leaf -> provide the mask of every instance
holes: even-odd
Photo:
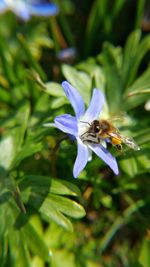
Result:
[[[31,267],[31,260],[29,254],[28,247],[27,249],[26,242],[24,240],[24,236],[20,233],[19,251],[17,256],[18,256],[16,260],[18,266],[23,267]]]
[[[136,10],[137,10],[136,15],[135,24],[135,28],[140,28],[141,27],[141,23],[143,16],[144,18],[145,7],[146,1],[144,0],[145,1],[141,0],[138,0]]]
[[[41,206],[39,210],[39,212],[43,215],[46,220],[50,222],[53,221],[59,225],[61,226],[68,231],[73,231],[73,227],[69,219],[64,216],[61,212],[52,205],[51,205],[52,203],[47,199],[46,199]]]
[[[115,17],[117,16],[123,7],[126,1],[127,0],[118,0],[116,1],[115,1],[113,5],[112,16]]]
[[[88,21],[86,30],[86,34],[85,49],[84,47],[86,55],[89,55],[92,45],[95,41],[95,37],[97,33],[99,28],[102,23],[103,20],[106,15],[107,3],[107,1],[103,0],[101,1],[97,0],[93,2],[93,4],[92,9],[91,9]],[[99,20],[96,19],[99,18]]]
[[[0,143],[0,164],[3,168],[8,169],[13,166],[13,162],[18,152],[21,148],[21,146],[24,140],[24,137],[27,126],[29,115],[30,110],[29,108],[29,104],[27,103],[25,103],[18,111],[12,119],[13,128],[8,132],[6,132],[6,136],[4,137]]]
[[[19,126],[15,131],[16,137],[15,135],[16,142],[17,147],[18,145],[18,152],[20,148],[23,143],[24,139],[25,132],[27,128],[28,124],[29,117],[30,113],[30,107],[28,102],[27,102],[23,104],[19,109],[15,117],[15,121],[18,126]]]
[[[9,104],[11,103],[11,98],[10,94],[7,90],[0,87],[0,99],[1,101],[6,103]]]
[[[14,138],[11,136],[9,136],[5,138],[0,142],[0,166],[5,169],[9,169],[13,161],[15,154],[15,149]]]
[[[22,197],[25,203],[27,203],[32,206],[37,210],[38,209],[41,214],[43,214],[44,218],[49,221],[53,220],[59,225],[72,232],[72,224],[62,213],[74,218],[82,218],[85,214],[83,207],[74,201],[58,195],[55,195],[54,193],[67,195],[71,195],[73,196],[79,194],[79,191],[76,186],[68,182],[64,181],[56,180],[52,180],[48,177],[40,176],[26,176],[23,182],[20,183],[20,187],[23,192]]]
[[[30,176],[25,176],[25,178],[19,185],[22,191],[22,197],[25,203],[27,203],[32,206],[37,210],[38,209],[41,214],[43,214],[46,220],[50,221],[52,220],[66,229],[72,232],[72,224],[62,213],[74,218],[82,218],[85,214],[83,207],[74,201],[61,196],[56,195],[54,194],[70,195],[75,196],[80,194],[79,189],[74,185],[66,181],[55,179],[51,179],[50,177],[44,176],[28,175]]]
[[[11,252],[11,261],[15,261],[16,265],[22,267],[31,267],[30,260],[29,252],[27,247],[26,240],[24,237],[21,232],[14,231],[16,230],[12,228],[9,232],[8,239],[9,237],[9,245]],[[19,250],[18,248],[19,246]]]
[[[140,131],[136,138],[137,143],[140,145],[145,144],[149,142],[150,142],[150,139],[149,128],[145,128],[144,130]]]
[[[32,259],[32,267],[38,267],[36,266],[40,267],[44,267],[45,265],[43,260],[38,256],[34,256]]]
[[[137,31],[132,32],[129,36],[126,42],[126,44],[124,50],[123,60],[122,73],[121,72],[123,83],[124,83],[124,87],[126,88],[128,84],[128,80],[131,72],[132,71],[132,67],[134,63],[135,55],[137,47],[140,41],[141,35],[141,31],[139,30],[135,30]]]
[[[139,257],[139,261],[143,267],[149,267],[150,265],[150,239],[147,239],[145,238],[142,243],[141,248],[140,254]]]
[[[123,84],[125,89],[128,88],[129,85],[131,85],[135,78],[137,73],[137,71],[141,61],[150,47],[150,35],[148,35],[140,42],[141,35],[141,31],[139,30],[134,31],[136,32],[131,33],[131,34],[128,39],[125,47],[124,56],[123,62],[122,73]]]
[[[66,215],[67,215],[73,218],[83,218],[81,217],[85,216],[85,211],[83,207],[81,205],[74,201],[62,196],[52,195],[54,194],[49,194],[48,196],[48,200],[51,204],[54,207],[59,210]]]
[[[138,200],[138,201],[132,204],[127,208],[124,210],[122,216],[118,216],[115,220],[111,226],[105,234],[101,240],[100,245],[100,251],[102,252],[107,248],[113,237],[116,233],[118,231],[126,224],[131,220],[132,213],[133,214],[135,213],[146,204],[145,203],[143,200]]]
[[[129,87],[127,89],[125,93],[125,95],[128,95],[133,93],[137,91],[138,92],[140,92],[140,90],[149,89],[150,87],[150,67],[148,67],[139,78],[135,80],[133,84]]]
[[[104,67],[104,72],[107,79],[106,80],[106,94],[108,102],[108,107],[109,105],[110,112],[115,113],[119,109],[121,101],[122,86],[122,82],[120,74],[120,61],[121,59],[120,50],[117,49],[119,48],[115,48],[111,45],[107,43],[104,44],[102,58],[101,60]],[[112,100],[113,98],[113,102]]]
[[[149,171],[150,169],[150,155],[149,157],[150,153],[144,153],[144,155],[140,155],[137,157],[137,161],[139,169],[140,169],[142,172],[144,168],[145,172]]]
[[[31,250],[35,255],[39,255],[43,260],[48,261],[50,260],[50,257],[48,248],[45,243],[41,236],[39,235],[32,225],[29,222],[25,224],[25,225],[21,230],[23,234],[24,238],[26,241],[28,245]]]
[[[103,70],[100,66],[93,71],[93,76],[95,83],[95,87],[101,89],[104,93],[105,83],[106,85],[106,81]]]
[[[146,88],[146,89],[137,90],[128,94],[129,97],[137,95],[148,94],[150,94],[150,88]]]
[[[139,105],[140,105],[147,100],[150,88],[150,67],[136,80],[135,81],[126,91],[124,97],[123,105],[124,109],[129,110],[138,106]]]
[[[28,46],[28,43],[26,41],[24,36],[20,33],[18,33],[18,41],[20,42],[21,48],[24,53],[26,57],[29,62],[30,66],[31,67],[37,71],[40,75],[43,80],[47,77],[46,76],[42,68],[39,63],[35,60]]]
[[[26,175],[22,181],[19,185],[22,190],[24,190],[29,187],[32,187],[32,190],[38,193],[44,194],[47,191],[51,193],[61,195],[80,196],[81,194],[79,188],[75,185],[74,184],[67,181],[58,179],[54,179],[48,176],[34,175]],[[47,189],[49,190],[46,190]]]
[[[53,261],[52,262],[52,266],[50,267],[76,267],[77,265],[76,266],[75,256],[73,252],[69,251],[65,250],[67,249],[62,248],[61,250],[55,250],[53,253],[52,257]]]
[[[16,79],[14,71],[12,67],[12,56],[10,52],[10,48],[7,42],[6,38],[2,37],[4,36],[0,34],[0,55],[2,68],[6,77],[7,77],[7,83],[9,82],[10,84],[14,84],[16,81]]]
[[[44,83],[43,85],[46,93],[48,93],[50,95],[57,97],[65,97],[65,94],[63,89],[61,85],[57,83],[53,82],[47,82],[49,83]]]
[[[51,101],[50,105],[51,109],[55,109],[59,108],[65,104],[67,103],[67,99],[63,97],[59,97],[56,99],[51,100]]]
[[[62,71],[65,77],[72,85],[73,86],[77,89],[83,98],[85,103],[88,105],[90,98],[91,89],[91,85],[92,85],[90,77],[84,72],[78,71],[74,68],[70,66],[66,65],[63,65],[62,67]]]
[[[40,143],[34,143],[31,141],[27,141],[22,147],[21,149],[15,158],[13,163],[13,167],[17,167],[20,163],[21,161],[30,156],[42,150],[43,146],[42,143],[38,142]]]
[[[119,161],[119,163],[124,172],[131,177],[134,177],[138,172],[138,167],[136,158],[132,157],[131,158],[123,159]]]

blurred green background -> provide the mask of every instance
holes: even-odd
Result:
[[[56,0],[60,10],[58,16],[48,17],[33,17],[27,22],[23,21],[10,11],[0,14],[0,267],[146,267],[150,267],[150,64],[150,5],[148,1],[140,0],[96,0],[92,1],[86,0]],[[43,127],[44,124],[53,122],[55,116],[65,113],[72,113],[72,109],[63,92],[61,85],[62,80],[67,80],[79,90],[87,106],[94,86],[100,88],[105,94],[107,101],[105,108],[104,115],[123,117],[119,123],[118,127],[123,134],[134,138],[140,147],[140,152],[125,148],[122,154],[117,152],[114,148],[110,148],[111,153],[116,157],[119,165],[120,175],[116,177],[109,168],[95,155],[77,180],[73,178],[72,173],[73,166],[76,155],[76,143],[66,140],[59,144],[57,151],[53,151],[64,134],[54,127]]]

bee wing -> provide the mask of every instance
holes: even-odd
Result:
[[[122,140],[122,136],[120,135],[118,131],[114,132],[112,132],[108,133],[108,135],[109,137],[117,139],[118,141]]]
[[[117,133],[110,133],[109,136],[118,140],[119,142],[121,139],[122,143],[123,143],[129,147],[135,150],[140,150],[140,148],[136,142],[135,142],[133,138],[125,137],[120,134],[121,133],[115,132]]]
[[[140,148],[136,142],[135,142],[133,138],[132,138],[121,136],[122,142],[125,144],[129,147],[135,150],[140,150]]]

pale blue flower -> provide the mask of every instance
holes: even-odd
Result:
[[[56,55],[58,60],[64,62],[70,62],[74,61],[77,56],[77,50],[73,47],[67,47],[69,48],[65,48],[61,50],[56,54],[58,55]]]
[[[41,16],[53,16],[57,14],[59,10],[59,9],[57,5],[53,3],[47,3],[41,0],[0,0],[0,11],[1,13],[7,10],[11,10],[13,12],[18,16],[24,20],[28,20],[32,15]]]
[[[105,100],[102,92],[98,89],[94,89],[92,97],[88,108],[85,112],[85,106],[82,97],[74,87],[65,80],[62,84],[63,89],[75,112],[75,116],[68,114],[61,115],[56,117],[54,121],[56,127],[67,134],[72,136],[76,139],[77,143],[77,155],[74,166],[73,171],[73,175],[75,178],[79,176],[80,173],[84,168],[89,160],[91,160],[91,150],[98,156],[113,170],[116,175],[119,173],[117,164],[116,160],[107,150],[102,144],[86,143],[82,141],[82,135],[87,131],[87,127],[95,120],[99,118],[100,113]],[[82,123],[86,121],[88,123]]]

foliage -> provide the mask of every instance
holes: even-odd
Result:
[[[0,21],[0,168],[0,266],[41,267],[47,266],[56,267],[89,267],[138,266],[148,267],[150,263],[150,236],[149,229],[150,213],[149,181],[150,159],[149,111],[144,107],[150,96],[150,68],[149,63],[150,35],[141,28],[146,1],[126,1],[122,0],[106,1],[82,1],[81,8],[77,6],[76,1],[56,1],[60,8],[60,13],[57,17],[45,18],[33,18],[27,22],[22,22],[10,12],[1,14]],[[123,135],[133,137],[140,147],[140,152],[124,148],[122,154],[113,147],[108,148],[117,159],[120,171],[119,176],[115,176],[109,168],[98,158],[94,157],[77,179],[73,179],[72,172],[73,165],[76,154],[76,144],[63,136],[59,130],[53,127],[54,118],[58,115],[65,113],[73,113],[60,84],[62,80],[66,80],[76,87],[88,106],[93,87],[100,88],[105,93],[106,103],[103,112],[103,117],[123,117],[116,123]],[[59,50],[72,46],[77,50],[76,58],[69,57],[61,60],[57,57]],[[127,9],[130,13],[134,9],[134,15],[129,22],[125,15]],[[117,22],[120,26],[116,35],[116,28]]]

